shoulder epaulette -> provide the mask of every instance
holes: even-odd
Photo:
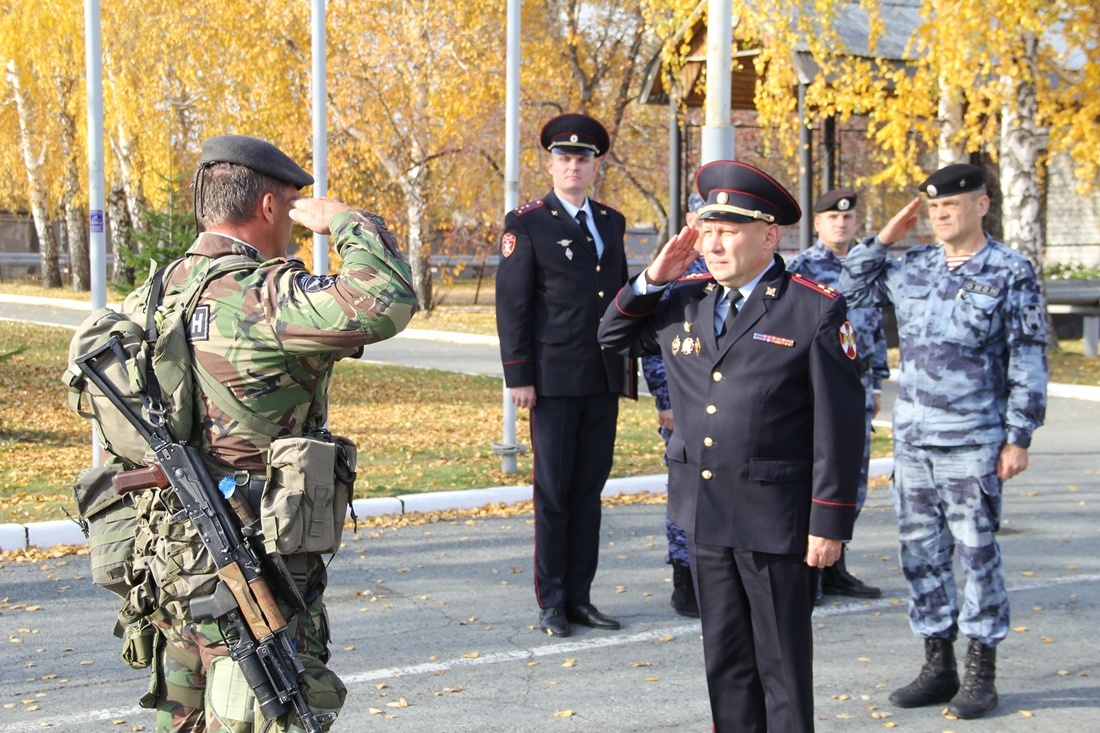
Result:
[[[830,286],[796,273],[791,275],[791,281],[799,284],[816,291],[825,296],[831,299],[835,299],[840,293],[840,291]]]
[[[540,199],[538,200],[530,201],[515,209],[513,213],[519,216],[542,207],[546,204]]]
[[[708,272],[697,272],[688,274],[681,277],[677,282],[683,282],[696,281],[708,279],[713,279],[713,275]]]

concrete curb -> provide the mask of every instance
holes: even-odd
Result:
[[[354,500],[352,507],[357,517],[362,518],[418,512],[424,513],[454,509],[474,509],[497,504],[511,505],[532,499],[533,486],[503,486],[478,489],[429,492],[391,497]],[[27,524],[0,524],[0,550],[7,551],[28,549],[32,547],[43,549],[62,544],[71,545],[87,544],[87,540],[78,526],[72,520],[54,520]],[[608,479],[601,496],[607,497],[648,492],[658,494],[667,490],[667,474]],[[871,476],[887,476],[892,472],[893,458],[872,459],[869,471]]]

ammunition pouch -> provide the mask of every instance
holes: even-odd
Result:
[[[319,433],[305,436],[276,439],[271,444],[268,459],[268,473],[260,503],[260,517],[267,552],[285,555],[304,553],[335,553],[340,545],[344,523],[353,493],[356,461],[356,446],[345,438]]]
[[[138,518],[132,498],[116,493],[111,479],[125,467],[116,463],[85,471],[72,487],[75,504],[80,518],[80,526],[89,540],[92,580],[94,584],[107,589],[121,597],[126,597],[133,583],[132,566]]]

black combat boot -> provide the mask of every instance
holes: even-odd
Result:
[[[690,567],[673,562],[673,582],[674,588],[671,598],[671,604],[677,613],[681,615],[696,618],[700,616]]]
[[[899,707],[908,708],[950,702],[960,687],[952,640],[936,638],[925,638],[925,651],[926,661],[917,678],[909,684],[894,691],[889,697],[890,702]]]
[[[837,562],[822,571],[822,586],[824,594],[847,596],[861,598],[879,598],[882,592],[879,588],[867,585],[847,571],[846,564],[846,545],[845,545]]]
[[[998,696],[995,687],[996,647],[984,645],[971,638],[967,651],[965,675],[962,686],[947,708],[949,714],[961,719],[973,719],[982,717],[995,708],[998,703]]]

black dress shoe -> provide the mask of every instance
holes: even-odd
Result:
[[[540,629],[551,636],[568,637],[571,633],[571,627],[563,608],[559,606],[553,606],[542,609],[540,613]]]
[[[617,630],[621,628],[620,622],[599,612],[596,606],[589,604],[570,607],[566,607],[566,616],[570,622],[593,628]]]

